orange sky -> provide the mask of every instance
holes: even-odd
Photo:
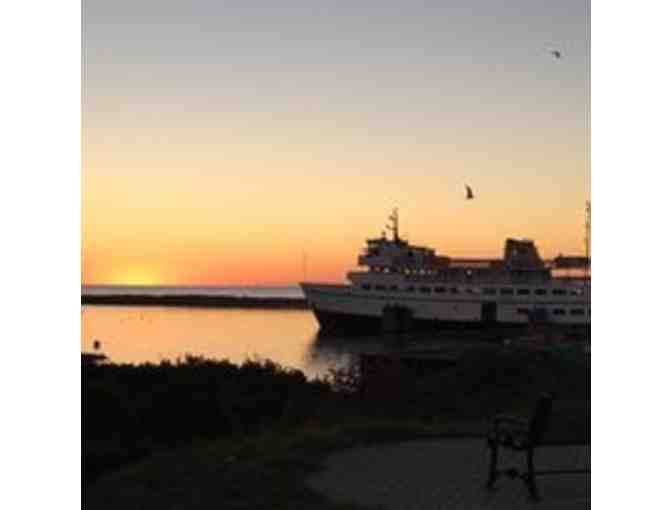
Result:
[[[443,254],[457,256],[500,256],[505,237],[535,238],[544,256],[583,251],[583,209],[589,193],[589,33],[585,1],[571,0],[559,7],[523,0],[525,8],[511,10],[489,0],[421,5],[410,2],[386,7],[334,5],[327,13],[309,9],[310,2],[277,10],[273,5],[227,6],[209,2],[177,4],[168,9],[148,7],[139,18],[134,1],[118,0],[111,16],[108,2],[90,0],[84,12],[83,48],[82,185],[82,283],[87,284],[287,284],[303,279],[303,253],[307,253],[307,278],[340,282],[353,266],[366,237],[378,236],[392,207],[399,207],[402,234],[414,243],[430,245]],[[546,51],[550,39],[563,47],[564,57],[557,61]],[[464,184],[473,186],[477,200],[464,201]]]
[[[391,206],[400,207],[402,234],[415,243],[430,244],[443,253],[456,256],[499,256],[506,236],[535,238],[545,256],[554,256],[560,252],[582,252],[583,194],[569,182],[532,175],[517,189],[508,184],[506,175],[471,182],[478,197],[469,203],[463,199],[462,178],[441,173],[424,175],[392,171],[388,178],[383,174],[390,169],[389,162],[380,162],[376,172],[371,172],[373,161],[365,164],[371,175],[309,174],[291,170],[245,180],[229,175],[203,174],[196,177],[114,174],[85,176],[83,190],[83,283],[92,284],[281,284],[303,279],[302,258],[306,252],[308,278],[341,281],[345,271],[353,266],[365,238],[379,235]],[[254,175],[254,162],[235,161],[237,168],[246,168]],[[334,163],[314,161],[311,167],[321,169]],[[298,161],[286,167],[307,168],[307,163]],[[416,165],[431,169],[430,163],[417,161]],[[551,188],[554,192],[538,192],[543,185]]]

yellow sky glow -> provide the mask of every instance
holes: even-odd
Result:
[[[86,173],[83,182],[83,284],[286,284],[303,279],[302,253],[308,256],[308,277],[339,282],[353,265],[365,238],[379,235],[391,207],[400,207],[402,234],[414,243],[429,244],[442,253],[455,256],[499,256],[506,236],[534,238],[545,256],[582,251],[583,193],[574,173],[560,179],[562,162],[537,161],[547,172],[511,182],[505,160],[499,164],[500,174],[468,178],[470,161],[444,159],[390,162],[387,158],[358,162],[354,156],[348,161],[291,159],[277,154],[277,172],[269,172],[263,161],[237,158],[229,162],[221,155],[195,169],[157,155],[143,172],[133,170],[133,155],[122,163],[118,152],[113,160],[118,171],[109,171],[112,164],[103,158],[89,164],[108,171]],[[477,200],[466,202],[463,197],[463,185],[466,180],[474,187]],[[340,173],[337,165],[347,164]],[[356,175],[358,165],[363,173]]]

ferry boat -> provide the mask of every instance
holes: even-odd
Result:
[[[590,326],[590,258],[586,256],[557,257],[548,261],[541,258],[533,241],[525,239],[506,239],[502,259],[469,259],[438,256],[433,248],[412,245],[400,238],[398,213],[395,209],[391,216],[391,239],[384,230],[380,237],[366,240],[366,245],[357,262],[363,269],[347,273],[347,284],[301,283],[302,290],[322,330],[358,333],[460,328],[508,328],[527,329],[531,323],[543,323],[584,333]],[[574,270],[584,268],[584,276],[558,276],[559,270]]]

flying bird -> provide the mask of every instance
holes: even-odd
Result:
[[[556,59],[560,59],[562,56],[561,52],[558,50],[550,50],[551,55]]]
[[[470,186],[466,185],[465,184],[466,192],[466,200],[470,200],[474,199],[474,195],[472,190]]]

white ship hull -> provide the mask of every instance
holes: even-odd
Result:
[[[575,329],[590,328],[590,320],[589,288],[568,285],[558,286],[532,287],[528,295],[483,295],[483,287],[470,287],[468,292],[452,296],[448,294],[437,295],[430,292],[426,295],[415,293],[412,297],[400,292],[378,292],[374,290],[366,291],[351,285],[335,285],[312,283],[301,284],[307,300],[322,328],[327,330],[378,331],[389,329],[431,329],[458,328],[527,327],[533,315],[543,313],[546,322]],[[555,296],[552,291],[557,288],[564,288],[565,296]],[[543,289],[545,296],[535,294],[536,289]],[[397,314],[401,310],[406,313]]]

